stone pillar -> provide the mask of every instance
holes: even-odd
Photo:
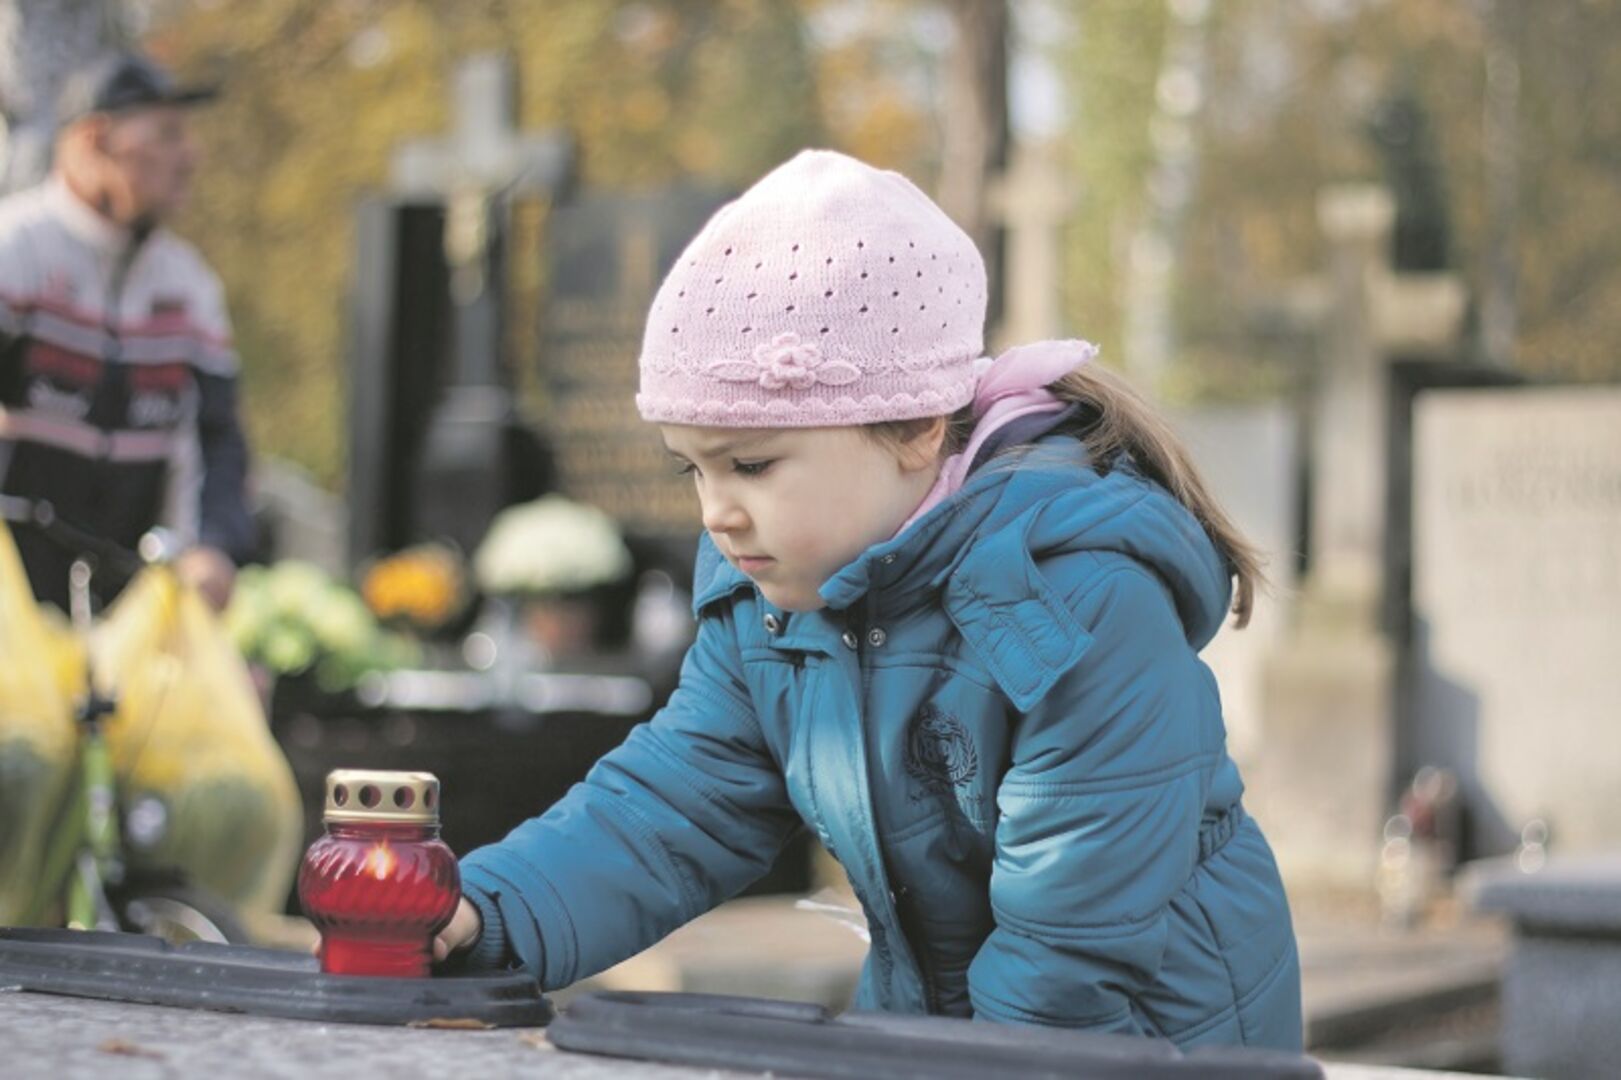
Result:
[[[1374,321],[1377,296],[1389,275],[1387,260],[1395,206],[1382,188],[1350,186],[1326,190],[1319,201],[1319,218],[1330,248],[1326,279],[1330,299],[1323,329],[1320,372],[1311,424],[1312,519],[1309,523],[1310,565],[1296,607],[1297,625],[1271,658],[1262,677],[1262,730],[1254,760],[1248,763],[1248,803],[1270,838],[1290,887],[1371,888],[1392,779],[1394,654],[1377,627],[1383,518],[1385,372]]]

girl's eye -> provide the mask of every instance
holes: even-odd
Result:
[[[696,466],[689,462],[683,462],[677,464],[675,468],[675,475],[683,477],[696,474]]]
[[[747,462],[734,460],[733,465],[734,471],[743,476],[750,477],[759,476],[766,472],[774,462],[770,460],[755,462]]]

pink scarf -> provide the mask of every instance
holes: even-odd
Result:
[[[974,362],[977,385],[972,404],[975,427],[965,449],[944,461],[938,478],[919,506],[897,532],[897,536],[932,509],[961,488],[981,447],[993,433],[1016,419],[1036,414],[1062,411],[1067,405],[1046,388],[1097,355],[1097,346],[1084,341],[1069,339],[1039,342],[1007,350],[996,359],[982,358]]]

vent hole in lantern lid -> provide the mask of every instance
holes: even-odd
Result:
[[[433,787],[429,787],[424,793],[423,802],[425,808],[431,809],[435,806],[437,799],[437,789]]]
[[[333,800],[336,805],[341,806],[346,805],[349,799],[349,792],[347,786],[342,784],[337,784],[333,790]]]
[[[359,794],[359,801],[367,808],[374,808],[381,803],[381,792],[377,786],[369,784],[361,788]]]
[[[415,804],[415,793],[411,788],[402,786],[395,789],[393,796],[394,805],[401,809],[409,809]]]

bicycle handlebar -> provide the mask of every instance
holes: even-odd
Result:
[[[141,537],[135,552],[62,519],[48,500],[0,494],[0,520],[32,527],[75,557],[87,555],[125,578],[132,577],[145,565],[171,562],[178,553],[179,544],[172,530],[154,528]]]

